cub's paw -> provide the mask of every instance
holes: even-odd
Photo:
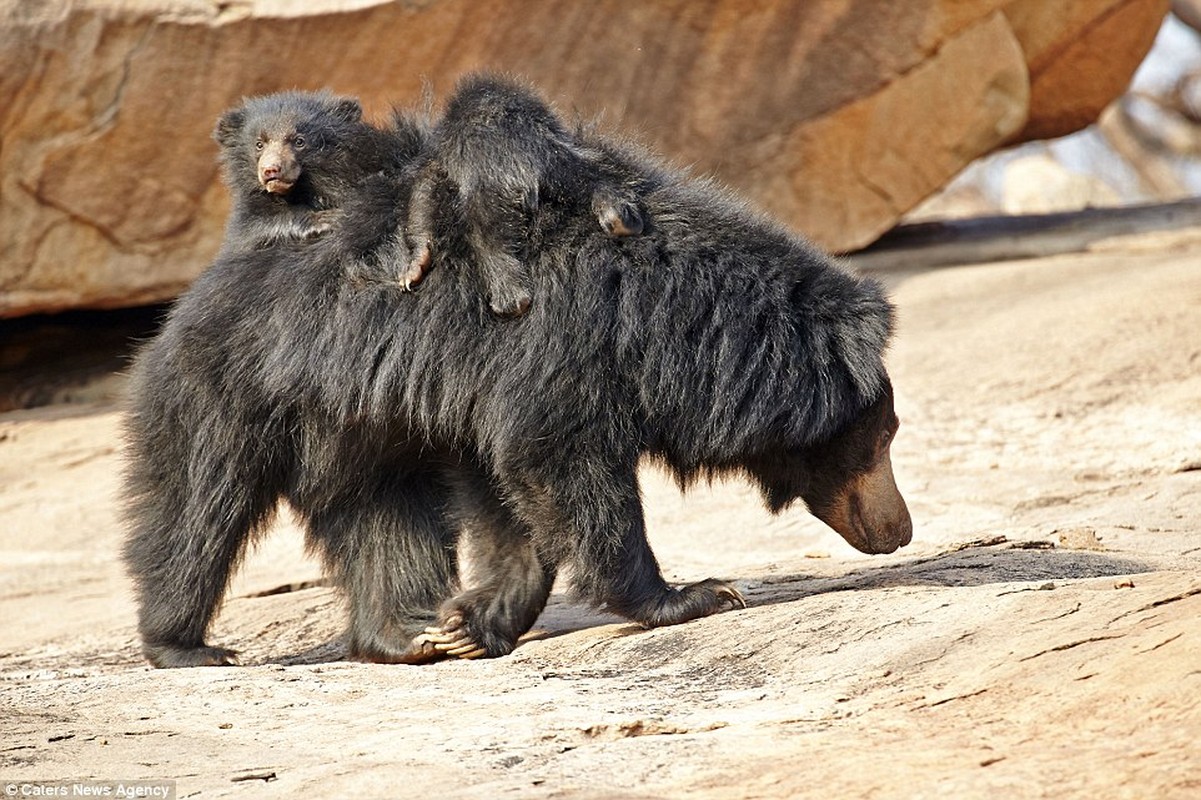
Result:
[[[303,237],[307,240],[314,240],[328,233],[343,215],[338,209],[327,209],[325,210],[312,212],[309,217],[309,222]]]
[[[616,200],[610,203],[603,203],[596,210],[599,224],[610,236],[617,237],[637,236],[643,233],[645,228],[644,220],[641,213],[636,204],[628,201]]]
[[[410,291],[421,282],[427,273],[432,260],[432,251],[428,242],[422,242],[417,247],[405,270],[398,276],[398,281],[405,291]]]
[[[490,308],[496,316],[504,318],[515,318],[525,315],[531,306],[533,297],[527,292],[521,289],[494,295],[490,301]]]

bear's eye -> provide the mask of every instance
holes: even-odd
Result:
[[[306,146],[305,138],[300,135],[296,135],[293,140],[293,146],[297,149],[302,149]]]
[[[256,151],[260,151],[264,149],[265,145],[264,139],[259,138],[255,143],[255,147]]]
[[[892,427],[881,434],[878,446],[878,451],[882,452],[891,446],[891,444],[895,438],[899,425]]]

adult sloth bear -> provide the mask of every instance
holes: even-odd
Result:
[[[893,313],[879,286],[846,273],[797,238],[706,182],[687,179],[624,146],[598,139],[587,143],[638,181],[648,225],[643,235],[615,240],[599,229],[586,192],[535,209],[525,256],[537,302],[523,318],[505,321],[489,313],[454,185],[433,186],[435,267],[417,293],[405,293],[393,277],[411,261],[403,233],[412,178],[368,180],[330,236],[256,252],[224,253],[178,302],[159,335],[140,355],[133,372],[125,491],[131,531],[124,554],[137,586],[144,653],[157,667],[232,663],[233,651],[207,645],[204,637],[235,565],[283,497],[304,521],[308,541],[349,597],[351,656],[402,663],[508,653],[542,610],[559,566],[569,566],[575,595],[650,627],[678,623],[743,603],[736,589],[713,579],[675,589],[665,583],[645,535],[636,469],[642,455],[661,460],[684,483],[710,475],[742,472],[760,485],[769,508],[777,512],[798,498],[861,551],[889,552],[910,541],[910,517],[892,479],[888,450],[897,425],[883,359]],[[481,575],[462,587],[455,567],[460,538]]]

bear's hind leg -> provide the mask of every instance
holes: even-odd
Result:
[[[541,557],[526,529],[503,503],[484,477],[464,481],[460,488],[460,515],[468,577],[471,587],[442,604],[435,624],[418,637],[422,646],[430,648],[440,657],[474,658],[503,656],[512,651],[518,640],[534,623],[545,606],[555,579],[556,567]]]
[[[446,515],[446,488],[431,475],[403,471],[393,466],[367,478],[377,483],[352,496],[329,502],[317,513],[307,514],[310,541],[321,554],[336,584],[345,591],[349,605],[349,654],[353,659],[386,663],[420,663],[438,657],[431,647],[427,650],[414,644],[414,639],[434,622],[437,607],[451,594],[457,581],[454,530]]]
[[[139,628],[144,656],[156,667],[220,666],[237,664],[235,651],[207,645],[204,637],[225,593],[228,582],[252,535],[263,527],[274,509],[276,494],[264,486],[254,486],[247,477],[264,471],[261,463],[244,453],[248,460],[237,470],[235,454],[226,459],[210,453],[192,459],[191,469],[178,468],[186,459],[163,465],[163,457],[147,453],[153,449],[137,439],[140,433],[135,431],[131,471],[127,481],[132,532],[124,547],[124,559],[136,585],[139,607]],[[160,450],[170,453],[170,442]]]

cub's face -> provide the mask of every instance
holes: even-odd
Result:
[[[275,126],[261,130],[255,141],[256,161],[256,172],[260,187],[272,194],[287,194],[299,179],[302,173],[300,154],[304,151],[308,144],[305,134],[297,129],[296,124]]]
[[[320,168],[324,156],[334,150],[350,128],[361,122],[362,110],[357,100],[337,98],[327,93],[283,92],[249,99],[240,106],[224,113],[219,119],[213,134],[222,149],[222,158],[231,186],[249,188],[284,197],[312,171]]]

